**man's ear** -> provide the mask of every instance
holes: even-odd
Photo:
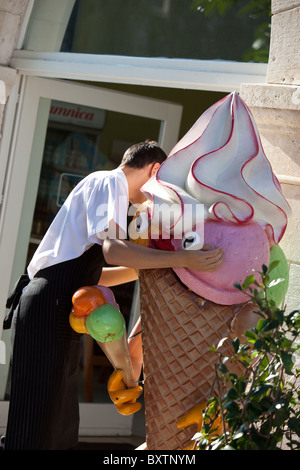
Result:
[[[159,162],[155,162],[157,163],[154,163],[151,169],[151,178],[155,173],[156,175],[156,173],[160,167],[160,163]]]

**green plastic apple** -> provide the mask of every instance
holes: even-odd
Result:
[[[115,306],[108,302],[107,303],[99,307],[92,311],[86,319],[86,327],[90,335],[97,341],[105,343],[115,341],[121,338],[125,331],[125,321],[123,316],[119,310]]]

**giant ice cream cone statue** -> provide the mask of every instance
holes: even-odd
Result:
[[[279,255],[283,262],[282,270],[286,270],[286,260],[278,245],[284,233],[290,208],[282,194],[280,186],[263,151],[257,129],[250,112],[237,93],[232,93],[206,111],[172,151],[157,173],[142,189],[148,199],[133,222],[131,229],[131,239],[137,243],[168,250],[199,249],[208,244],[214,248],[220,246],[226,254],[222,266],[216,272],[191,271],[184,269],[147,270],[140,272],[141,316],[143,330],[144,386],[147,450],[173,450],[186,448],[197,428],[197,424],[189,426],[193,421],[183,417],[205,401],[210,395],[215,373],[215,357],[208,351],[209,347],[218,343],[220,339],[234,334],[237,321],[247,329],[252,320],[252,306],[245,295],[234,287],[234,283],[241,282],[250,274],[257,276],[263,265],[268,265],[270,258]],[[279,295],[278,301],[283,300],[284,290]]]

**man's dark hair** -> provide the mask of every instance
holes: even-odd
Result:
[[[143,168],[148,165],[152,163],[162,163],[167,157],[166,153],[159,147],[156,141],[145,140],[146,141],[135,144],[128,148],[124,154],[121,162],[121,166],[125,165],[134,168]]]

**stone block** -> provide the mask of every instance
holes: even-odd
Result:
[[[295,6],[295,7],[281,11],[272,16],[271,29],[271,36],[269,58],[267,77],[267,82],[271,83],[296,84],[300,85],[300,69],[299,65],[300,61],[300,30],[299,26],[300,20],[300,6]]]
[[[298,101],[300,97],[300,87],[291,86],[262,84],[263,85],[243,84],[240,90],[241,96],[249,107],[252,113],[259,131],[262,143],[265,153],[271,164],[275,174],[291,178],[300,178],[300,157],[299,153],[300,143],[300,100]]]
[[[286,301],[286,312],[289,313],[293,311],[294,310],[299,310],[300,308],[299,288],[300,278],[300,266],[296,264],[291,264],[290,267],[289,276],[290,274],[290,279],[288,291]],[[300,356],[298,362],[300,363]]]
[[[240,94],[249,107],[278,109],[289,110],[296,110],[300,111],[300,86],[291,85],[260,83],[262,84],[243,83],[240,88]]]
[[[271,164],[276,175],[283,175],[291,177],[296,177],[300,179],[300,157],[299,153],[300,143],[300,121],[297,129],[295,125],[297,120],[300,120],[299,112],[277,109],[271,109],[253,108],[252,113],[259,129],[262,145],[265,153]]]
[[[1,11],[8,12],[14,15],[22,15],[24,10],[27,6],[28,2],[28,0],[1,0],[0,12]]]
[[[287,229],[280,243],[280,245],[284,252],[289,262],[294,263],[300,263],[300,245],[299,238],[300,216],[300,184],[289,184],[281,183],[282,191],[284,196],[287,200],[291,208],[292,214],[288,221]],[[299,295],[299,282],[298,284],[298,297]]]
[[[0,62],[3,64],[9,64],[12,53],[15,47],[16,42],[18,37],[18,32],[20,24],[20,16],[12,14],[8,12],[0,11],[0,41],[1,45],[0,54]]]
[[[287,10],[291,9],[295,7],[300,6],[300,1],[298,0],[272,0],[272,13],[274,14]]]

